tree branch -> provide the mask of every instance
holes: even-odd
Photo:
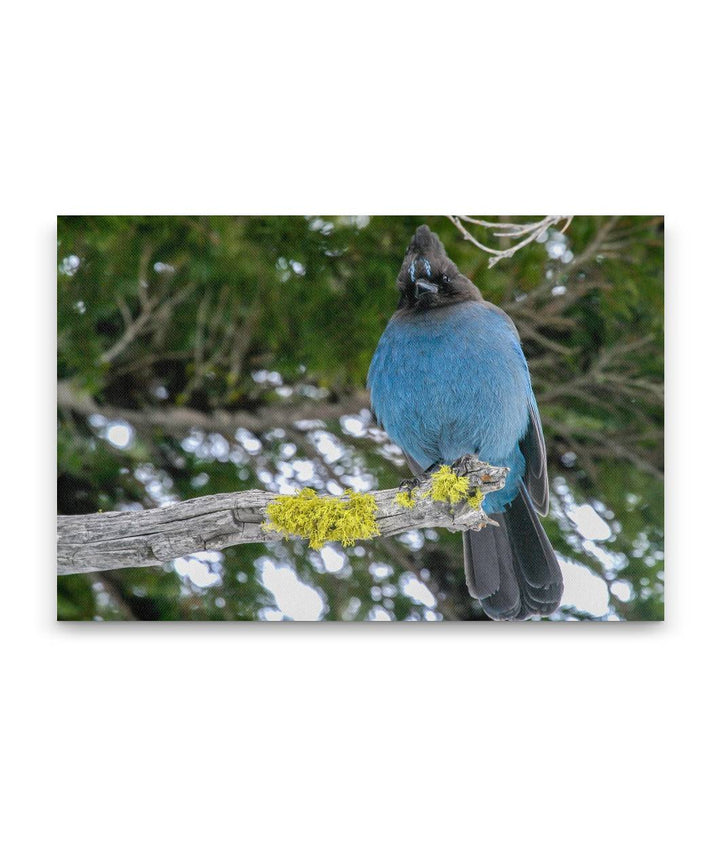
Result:
[[[279,496],[259,489],[243,492],[221,494],[192,499],[155,509],[57,517],[58,545],[57,554],[58,574],[83,573],[121,568],[157,566],[197,551],[216,550],[243,543],[256,543],[280,540],[282,535],[266,528],[268,505]],[[403,488],[370,492],[377,505],[375,518],[380,537],[395,535],[413,529],[432,527],[454,530],[477,529],[494,524],[479,505],[477,509],[462,501],[452,504],[421,496],[433,487],[432,477],[424,475],[419,481],[413,508],[402,506],[394,501]],[[454,474],[468,479],[469,489],[479,488],[483,494],[502,489],[508,469],[490,465],[466,455],[453,466]]]
[[[171,309],[180,302],[196,287],[196,283],[189,283],[170,298],[160,294],[149,298],[145,293],[146,283],[142,280],[139,287],[139,294],[142,298],[141,302],[142,306],[140,313],[127,327],[118,340],[100,356],[100,364],[110,364],[126,350],[128,346],[160,319],[169,317]]]
[[[560,231],[564,233],[573,218],[568,215],[550,215],[532,223],[526,224],[520,224],[504,222],[491,222],[472,218],[465,215],[448,215],[448,217],[464,237],[484,252],[491,256],[488,265],[491,268],[502,259],[511,258],[518,250],[534,241],[541,235],[550,228],[557,225],[564,220],[565,224]],[[496,249],[483,244],[464,226],[463,221],[489,229],[494,230],[494,236],[499,238],[514,239],[519,239],[512,245],[503,249]]]
[[[99,404],[89,395],[78,390],[69,381],[59,381],[57,387],[57,398],[58,406],[83,416],[98,414],[110,419],[123,419],[138,428],[160,428],[170,433],[195,429],[232,436],[239,427],[257,433],[307,420],[331,421],[345,414],[356,413],[369,406],[369,395],[363,391],[334,402],[320,401],[311,401],[263,406],[254,411],[242,410],[216,410],[208,413],[191,408],[174,406],[139,409],[123,408]]]

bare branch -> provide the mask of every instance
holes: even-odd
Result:
[[[568,215],[550,215],[532,223],[524,224],[501,222],[494,222],[474,219],[465,215],[449,215],[448,217],[465,238],[477,247],[490,255],[489,267],[493,267],[500,260],[512,257],[518,250],[534,241],[551,227],[556,226],[564,220],[566,221],[561,231],[565,231],[573,217]],[[483,244],[465,227],[464,222],[483,227],[492,230],[494,237],[505,238],[521,238],[516,243],[504,249],[494,249]]]
[[[266,528],[268,505],[279,497],[275,494],[258,490],[212,495],[147,510],[58,517],[58,574],[82,573],[123,568],[157,566],[197,551],[218,550],[237,544],[280,540],[284,536]],[[419,480],[414,506],[410,508],[397,504],[396,498],[403,488],[370,492],[377,505],[375,517],[380,537],[394,535],[413,529],[432,527],[454,530],[480,529],[493,523],[480,506],[475,509],[465,502],[453,504],[434,501],[429,495],[432,485],[430,475]],[[453,468],[456,475],[468,478],[469,488],[480,488],[483,494],[500,489],[504,486],[507,468],[495,467],[466,455]]]
[[[573,272],[594,259],[601,253],[604,244],[618,222],[620,218],[619,216],[611,216],[599,227],[597,232],[587,246],[566,265],[561,271],[563,275],[568,276]]]
[[[170,434],[186,432],[195,429],[232,437],[240,427],[258,433],[281,426],[287,426],[307,420],[333,421],[343,415],[356,413],[369,406],[369,396],[363,391],[335,402],[315,401],[291,404],[266,405],[254,411],[244,410],[215,410],[208,413],[187,407],[152,407],[144,409],[119,408],[111,405],[100,405],[89,395],[78,390],[68,381],[59,381],[57,388],[58,406],[83,416],[98,414],[110,420],[117,419],[125,420],[137,428],[159,428]]]
[[[126,349],[128,345],[132,342],[144,331],[150,320],[160,298],[156,297],[147,299],[139,315],[128,325],[120,338],[106,351],[100,356],[100,362],[104,364],[110,363]]]
[[[106,351],[100,356],[100,364],[110,364],[126,350],[128,346],[162,319],[168,317],[172,308],[180,302],[196,287],[196,283],[189,283],[172,296],[163,298],[161,294],[149,298],[144,292],[145,285],[141,282],[138,293],[144,296],[140,313],[126,328],[120,338]]]

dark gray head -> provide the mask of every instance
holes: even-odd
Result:
[[[480,293],[470,280],[463,276],[447,255],[443,244],[427,225],[422,225],[417,230],[407,250],[397,281],[400,292],[399,309],[421,312],[465,301],[481,299]]]

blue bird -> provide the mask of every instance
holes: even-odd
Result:
[[[471,595],[479,599],[487,615],[494,619],[523,619],[535,614],[548,615],[558,607],[564,589],[558,561],[537,516],[548,512],[549,497],[545,442],[528,369],[515,325],[501,309],[484,300],[476,286],[459,272],[436,235],[425,224],[417,230],[406,253],[397,281],[400,294],[399,306],[382,335],[370,365],[368,380],[373,413],[390,438],[403,450],[415,475],[444,464],[451,464],[465,454],[472,454],[489,463],[510,468],[504,489],[486,495],[484,509],[499,525],[463,533],[466,582]]]

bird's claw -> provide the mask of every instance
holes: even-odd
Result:
[[[465,454],[452,463],[452,470],[461,476],[467,475],[472,470],[471,465],[476,464],[477,458],[473,455],[469,454]]]
[[[418,487],[426,477],[430,476],[441,468],[441,462],[436,462],[429,467],[419,476],[402,480],[399,487],[402,490],[410,492]],[[471,454],[465,454],[453,462],[452,469],[459,475],[464,475],[473,470],[473,466],[476,462],[476,457]]]

